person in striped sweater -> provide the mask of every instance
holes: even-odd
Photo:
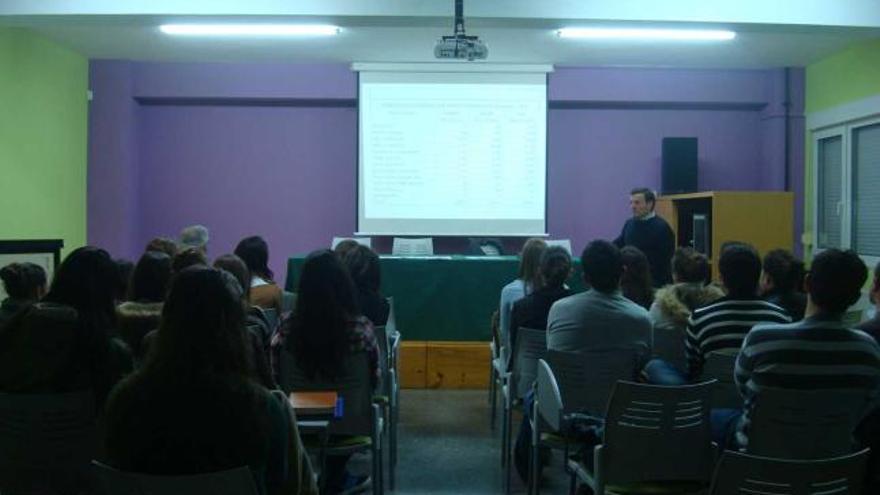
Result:
[[[712,352],[738,353],[746,334],[758,323],[787,323],[791,320],[784,309],[769,302],[762,300],[758,294],[758,287],[762,269],[761,260],[756,250],[747,243],[728,243],[722,247],[719,263],[720,277],[726,296],[709,305],[694,310],[687,324],[685,348],[688,367],[688,378],[692,381],[699,380],[706,356]]]
[[[852,251],[830,249],[816,255],[805,281],[808,297],[804,321],[788,324],[765,324],[754,327],[746,337],[736,363],[735,380],[745,403],[742,416],[737,421],[736,441],[742,448],[748,444],[749,414],[755,403],[775,389],[816,390],[851,390],[864,392],[866,406],[875,402],[880,392],[880,347],[874,339],[860,330],[848,328],[843,320],[846,310],[860,298],[861,290],[867,278],[867,268],[857,254]]]

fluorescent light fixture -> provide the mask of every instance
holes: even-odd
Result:
[[[325,36],[337,34],[340,30],[338,26],[309,24],[304,25],[294,24],[275,24],[244,23],[240,24],[165,24],[158,27],[163,33],[176,35],[199,36]]]
[[[557,35],[562,38],[616,40],[678,41],[724,41],[731,40],[736,37],[736,32],[725,30],[673,29],[632,28],[590,27],[586,28],[562,28],[557,31]]]

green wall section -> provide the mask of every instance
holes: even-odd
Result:
[[[880,94],[880,39],[875,39],[856,44],[808,66],[806,72],[805,114],[809,114],[875,95]],[[813,148],[811,131],[807,128],[805,161],[804,188],[806,197],[804,203],[804,214],[805,232],[813,232],[813,188],[812,159]],[[805,255],[810,256],[810,250],[805,250]]]
[[[806,68],[806,92],[805,111],[809,113],[825,109],[880,93],[880,39],[874,39],[850,47],[811,65]]]
[[[23,30],[0,28],[0,213],[0,239],[64,239],[65,253],[86,243],[87,110],[88,62],[86,58],[46,39]]]

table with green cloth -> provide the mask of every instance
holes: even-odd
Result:
[[[438,255],[416,257],[380,256],[382,295],[393,297],[396,324],[404,339],[412,341],[490,341],[490,319],[493,312],[498,309],[501,289],[517,277],[519,259],[515,256],[447,256]],[[305,256],[296,256],[289,259],[286,283],[286,289],[295,293],[299,273],[305,260]],[[584,290],[579,268],[570,278],[569,285],[575,290]]]

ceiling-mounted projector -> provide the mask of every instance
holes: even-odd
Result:
[[[483,59],[487,58],[488,53],[488,49],[484,43],[476,36],[467,36],[465,33],[463,11],[463,0],[454,0],[455,9],[454,28],[454,34],[450,36],[443,36],[436,44],[434,50],[435,57],[441,59],[465,59],[470,60]]]

